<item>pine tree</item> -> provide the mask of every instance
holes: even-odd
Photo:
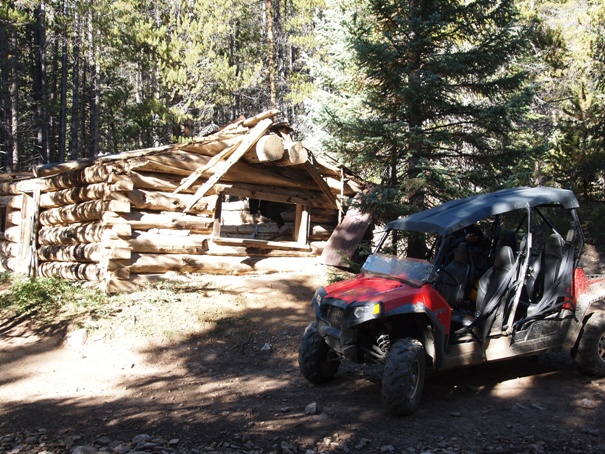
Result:
[[[583,52],[573,53],[576,55],[585,53],[586,57],[574,63],[582,69],[577,71],[576,77],[566,79],[563,88],[566,95],[557,116],[558,124],[551,141],[551,148],[546,158],[547,167],[546,172],[551,181],[572,189],[584,200],[602,200],[605,195],[605,42],[605,7],[595,3],[592,11],[585,11],[590,19],[585,25],[587,32],[583,40]],[[576,40],[576,48],[582,48]]]
[[[522,123],[532,99],[532,92],[521,66],[527,54],[528,31],[520,22],[512,0],[463,2],[456,0],[352,0],[338,3],[340,15],[336,14],[336,23],[324,23],[324,29],[331,27],[345,42],[331,34],[332,44],[350,53],[358,74],[353,70],[337,71],[338,77],[324,82],[324,91],[336,91],[345,100],[338,111],[325,104],[320,104],[322,127],[331,134],[332,141],[327,142],[330,149],[338,152],[350,164],[383,185],[387,189],[371,194],[368,200],[376,216],[388,219],[411,210],[423,209],[436,202],[478,190],[489,190],[515,179],[518,167],[523,160],[532,161],[532,152]],[[338,80],[354,92],[343,93],[333,80]],[[352,10],[350,24],[342,20]],[[348,75],[343,83],[342,74]]]

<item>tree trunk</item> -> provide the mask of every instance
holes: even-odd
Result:
[[[7,170],[16,171],[19,169],[19,158],[18,114],[19,102],[18,94],[19,86],[18,82],[19,72],[18,70],[19,64],[17,48],[18,44],[16,27],[12,27],[11,34],[11,46],[12,51],[11,68],[11,86],[10,90],[11,104],[11,121],[10,128],[11,132],[7,160]]]
[[[56,120],[57,112],[56,106],[58,97],[57,93],[58,85],[58,71],[59,67],[60,45],[59,40],[55,37],[53,46],[50,84],[48,112],[48,128],[49,132],[48,143],[48,162],[56,162],[57,156],[57,146],[56,139],[58,135],[58,125]]]
[[[0,107],[2,114],[0,117],[0,146],[4,149],[10,148],[10,118],[8,114],[10,110],[10,103],[9,76],[10,70],[9,47],[9,42],[7,30],[8,27],[2,26],[0,28],[0,73],[1,77],[0,82]],[[0,166],[0,170],[7,170],[8,164],[7,155],[5,155]]]
[[[93,9],[91,6],[89,14],[88,30],[89,50],[90,85],[90,126],[89,149],[89,157],[96,157],[99,153],[99,105],[100,101],[99,72],[99,64],[97,56],[98,52],[98,38],[97,33],[93,28]]]
[[[61,60],[61,72],[60,95],[59,124],[58,154],[57,158],[57,162],[64,162],[66,155],[67,118],[67,95],[68,61],[68,39],[67,26],[65,25],[61,34],[62,41]],[[66,0],[63,0],[63,18],[67,23],[67,13]]]
[[[79,70],[80,48],[79,39],[80,41],[79,32],[80,25],[77,11],[74,16],[73,58],[72,79],[72,96],[71,121],[69,147],[69,156],[71,160],[76,159],[78,151],[79,125],[79,101],[80,99]]]
[[[46,5],[44,0],[40,0],[40,4],[36,10],[37,22],[35,43],[38,51],[37,58],[36,78],[37,82],[37,115],[37,128],[38,130],[37,143],[38,152],[41,160],[44,163],[48,162],[48,134],[47,111],[47,85],[46,62]]]
[[[276,108],[276,95],[275,72],[275,48],[274,41],[273,18],[273,13],[272,0],[265,0],[266,12],[267,32],[268,58],[269,81],[270,103],[272,109]]]

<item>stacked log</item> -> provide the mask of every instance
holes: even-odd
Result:
[[[37,274],[46,277],[59,276],[66,279],[91,281],[101,285],[114,274],[112,261],[130,256],[130,251],[123,243],[124,239],[130,237],[132,232],[128,225],[113,226],[105,222],[104,218],[111,214],[128,213],[131,208],[130,203],[122,200],[125,194],[133,190],[133,184],[117,172],[124,171],[122,166],[105,166],[96,164],[91,166],[64,172],[46,178],[40,181],[40,185],[43,189],[39,199],[39,228],[37,232],[38,247],[37,254],[38,263]],[[121,277],[128,278],[128,273],[121,270]]]
[[[269,111],[258,116],[238,121],[209,136],[188,144],[179,144],[57,164],[42,165],[35,169],[39,203],[37,239],[37,273],[42,276],[60,276],[67,279],[92,281],[108,292],[135,290],[140,285],[167,273],[205,273],[236,274],[272,270],[282,271],[293,265],[292,256],[308,261],[316,257],[318,251],[310,246],[311,242],[325,242],[338,223],[340,200],[358,193],[359,184],[331,163],[317,160],[302,144],[293,140],[286,128],[272,123],[277,111]],[[282,215],[285,225],[280,227],[274,221],[258,214],[252,216],[247,202],[250,198],[288,206]],[[0,247],[1,257],[10,257],[12,228],[8,223]]]
[[[13,272],[17,270],[18,259],[20,250],[19,246],[21,234],[21,227],[22,219],[21,210],[23,198],[23,194],[7,194],[0,197],[0,205],[4,212],[4,231],[0,233],[0,271],[9,271]],[[7,188],[4,192],[13,192]]]

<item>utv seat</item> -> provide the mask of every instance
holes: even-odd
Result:
[[[515,257],[519,254],[519,242],[516,234],[514,230],[508,229],[503,232],[502,235],[501,246],[509,246],[511,249]]]
[[[513,251],[510,246],[502,246],[498,251],[494,259],[493,266],[484,273],[479,280],[476,303],[477,311],[480,315],[488,316],[495,306],[505,293],[513,277],[513,270],[515,262]]]
[[[554,233],[547,238],[544,251],[544,289],[549,289],[557,280],[562,262],[563,256],[563,240],[558,234]]]
[[[565,256],[563,239],[560,235],[553,233],[547,238],[543,253],[542,276],[541,288],[544,290],[539,301],[534,304],[530,304],[527,311],[528,316],[535,315],[549,308],[561,295],[559,294],[560,290],[566,291],[561,281],[565,274],[571,275],[571,271],[562,270],[562,267],[571,267],[571,260],[564,261]]]
[[[453,259],[449,264],[444,267],[444,271],[439,276],[439,286],[441,294],[451,307],[455,308],[460,307],[463,303],[466,295],[467,287],[472,272],[472,268],[469,255],[468,247],[466,243],[460,243],[455,250]]]

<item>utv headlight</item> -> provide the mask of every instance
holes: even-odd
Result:
[[[370,304],[367,304],[355,307],[353,311],[354,317],[358,319],[364,319],[381,314],[382,310],[381,303],[374,303]]]

